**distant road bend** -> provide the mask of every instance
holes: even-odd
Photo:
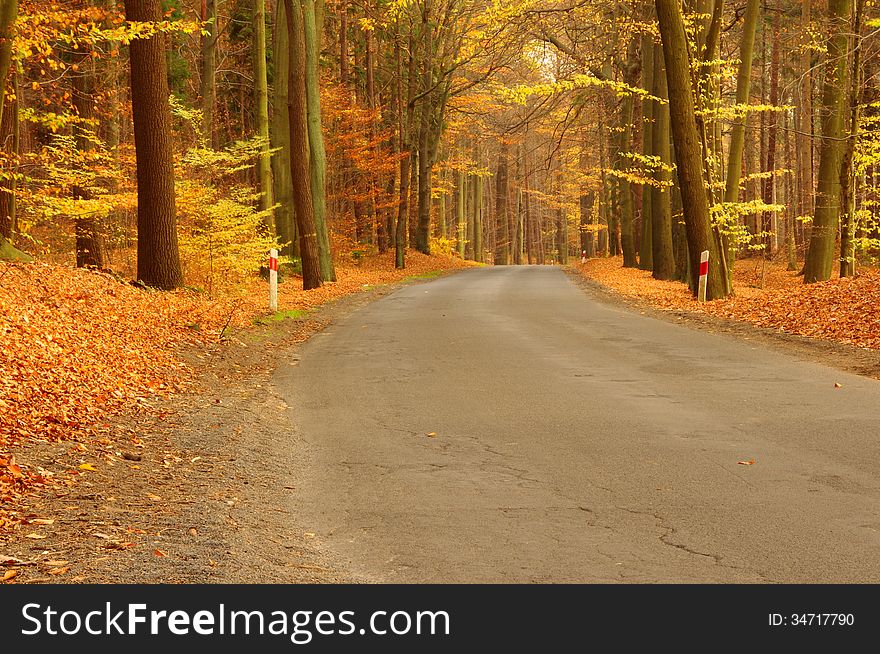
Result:
[[[333,560],[366,581],[394,582],[880,582],[880,384],[729,337],[685,328],[603,303],[576,287],[560,269],[549,267],[480,268],[401,289],[355,313],[304,344],[296,361],[281,362],[273,383],[293,409],[296,443],[290,454],[307,458],[307,472],[295,508]]]

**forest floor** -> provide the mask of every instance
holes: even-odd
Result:
[[[339,281],[304,294],[296,277],[280,284],[278,314],[266,314],[266,283],[259,280],[237,293],[213,298],[186,291],[163,293],[142,290],[106,273],[42,264],[0,263],[0,579],[4,583],[242,581],[314,581],[339,581],[321,562],[321,554],[283,507],[283,494],[272,481],[285,478],[296,462],[279,455],[290,435],[279,428],[287,406],[267,389],[274,357],[344,315],[400,286],[470,265],[456,259],[409,254],[406,271],[395,271],[390,257],[377,257],[337,269]]]
[[[700,304],[696,301],[684,283],[654,280],[649,271],[623,268],[621,257],[591,260],[570,266],[576,280],[599,292],[609,301],[624,303],[659,318],[758,341],[804,358],[867,376],[880,378],[880,270],[864,268],[857,277],[807,285],[797,273],[786,270],[784,264],[759,260],[738,261],[734,271],[734,297]]]

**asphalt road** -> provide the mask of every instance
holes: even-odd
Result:
[[[803,361],[735,338],[693,330],[604,303],[575,286],[560,269],[547,267],[480,268],[400,290],[356,312],[306,343],[295,358],[281,361],[273,382],[295,415],[290,451],[307,470],[291,503],[329,558],[362,580],[388,582],[880,582],[880,382]]]

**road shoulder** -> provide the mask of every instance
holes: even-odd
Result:
[[[595,280],[590,279],[575,271],[566,269],[568,279],[590,297],[610,305],[636,312],[649,317],[693,329],[721,334],[766,347],[802,360],[817,363],[848,372],[880,380],[880,351],[867,349],[823,339],[802,336],[702,313],[680,310],[665,310],[654,307],[647,300],[626,296]]]

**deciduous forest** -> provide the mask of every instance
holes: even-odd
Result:
[[[483,266],[561,266],[611,293],[662,311],[688,312],[867,349],[880,349],[880,16],[876,2],[857,0],[0,0],[0,375],[0,530],[37,533],[28,501],[85,480],[102,466],[135,461],[139,437],[110,420],[131,412],[162,412],[161,401],[196,389],[200,357],[267,325],[303,317],[328,301],[375,288]],[[280,250],[280,312],[266,314],[269,252]],[[35,440],[63,444],[67,463],[55,472],[27,450]],[[697,303],[703,273],[707,303]]]
[[[875,138],[877,27],[872,5],[864,2],[532,2],[315,2],[173,1],[32,3],[4,2],[2,71],[7,86],[3,117],[3,256],[32,257],[118,271],[155,288],[212,287],[258,271],[269,245],[278,243],[309,289],[335,279],[333,257],[394,251],[396,267],[405,268],[407,249],[496,264],[567,263],[571,256],[623,256],[623,265],[652,271],[655,278],[693,281],[699,251],[711,250],[709,298],[729,296],[736,261],[763,255],[800,270],[807,284],[853,273],[877,257]]]

